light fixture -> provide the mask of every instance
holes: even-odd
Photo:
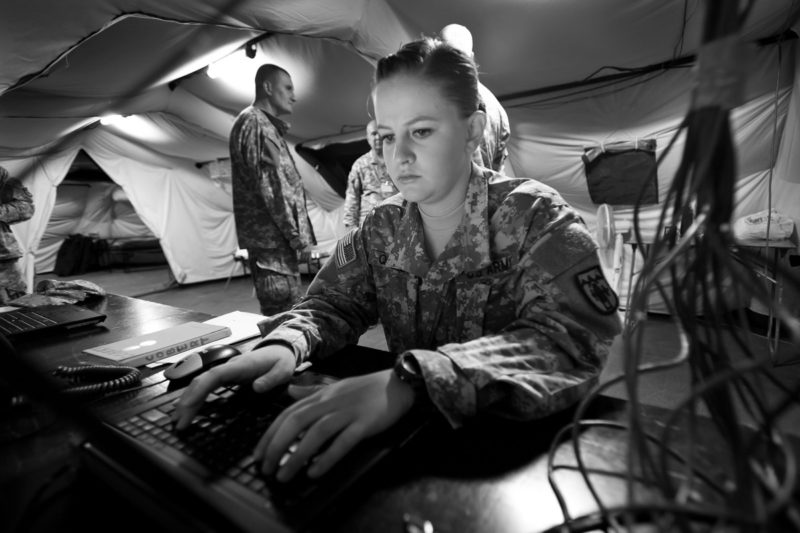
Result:
[[[124,121],[126,117],[118,114],[110,114],[101,117],[100,120],[101,125],[117,125]]]
[[[238,50],[207,66],[206,73],[211,79],[222,79],[235,76],[243,70],[250,70],[248,68],[250,61],[244,49],[238,49]]]

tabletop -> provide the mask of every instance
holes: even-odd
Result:
[[[481,419],[458,429],[452,429],[434,415],[426,428],[395,456],[348,490],[348,496],[312,523],[308,532],[390,532],[529,533],[554,528],[565,521],[565,509],[570,517],[590,516],[598,507],[597,493],[605,506],[624,506],[629,495],[626,489],[628,442],[624,423],[631,407],[626,401],[599,395],[590,405],[582,420],[604,420],[610,422],[585,427],[558,440],[559,431],[573,423],[574,408],[531,423]],[[34,426],[15,425],[6,419],[0,433],[0,492],[6,494],[0,503],[0,530],[6,529],[70,456],[72,428],[33,409],[27,413]],[[102,325],[70,333],[66,339],[30,339],[15,344],[19,354],[45,367],[91,360],[80,353],[82,349],[194,320],[211,318],[202,313],[124,297],[111,295],[92,307],[109,315]],[[703,457],[694,465],[710,476],[723,477],[711,425],[705,423],[693,437]],[[668,412],[660,408],[639,406],[643,418],[653,431],[663,431]],[[125,510],[126,524],[118,524],[120,531],[141,531],[135,507]],[[70,508],[40,518],[64,525],[64,514],[76,519]],[[113,501],[111,494],[92,495],[93,509]],[[149,379],[161,379],[156,370],[148,370]],[[80,512],[79,525],[92,515]],[[586,483],[585,473],[592,472],[592,486]],[[158,394],[159,387],[150,387],[147,394]],[[578,456],[585,466],[576,469]],[[116,500],[115,505],[132,505]],[[648,491],[639,489],[638,498]]]

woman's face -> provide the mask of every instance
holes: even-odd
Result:
[[[394,75],[376,85],[374,96],[376,117],[383,146],[383,156],[389,173],[397,188],[407,200],[427,206],[446,209],[463,201],[471,168],[471,155],[477,144],[474,128],[479,126],[478,135],[482,134],[483,124],[477,126],[473,124],[476,115],[462,119],[455,104],[444,98],[438,86],[415,75]]]

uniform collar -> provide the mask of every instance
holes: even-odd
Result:
[[[466,196],[466,213],[448,245],[440,256],[436,268],[444,276],[451,278],[463,272],[478,270],[491,264],[488,204],[488,178],[473,164]],[[397,268],[425,278],[432,265],[425,252],[423,227],[417,204],[405,201],[403,216],[399,226],[393,246],[387,250],[387,266]]]
[[[467,192],[467,205],[466,222],[456,232],[463,230],[460,236],[461,240],[461,248],[460,252],[463,258],[463,271],[477,270],[489,265],[492,260],[490,252],[491,241],[489,217],[488,175],[473,163],[470,181]]]
[[[273,115],[264,109],[257,106],[253,106],[263,112],[274,126],[279,132],[283,136],[288,131],[291,124]]]

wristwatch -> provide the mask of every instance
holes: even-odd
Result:
[[[411,386],[417,399],[426,395],[426,391],[425,384],[420,365],[413,356],[399,356],[396,361],[393,369],[398,378],[405,383]]]

